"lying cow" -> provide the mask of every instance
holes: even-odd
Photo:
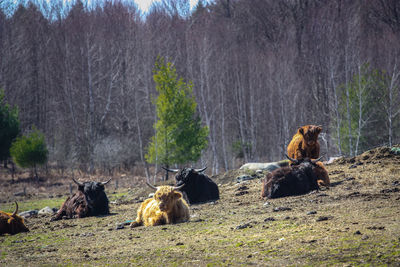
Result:
[[[17,216],[18,209],[18,205],[15,201],[16,207],[15,211],[12,214],[1,211],[0,212],[0,235],[7,234],[13,235],[22,232],[29,232],[29,229],[25,226],[24,221],[24,219],[18,215]]]
[[[81,218],[91,216],[104,215],[109,214],[109,203],[108,199],[104,190],[104,185],[110,182],[111,179],[105,182],[87,182],[81,183],[72,178],[72,179],[78,186],[78,192],[71,196],[64,202],[59,210],[56,215],[52,219],[53,221],[63,219],[63,217],[70,218]]]
[[[137,217],[135,221],[130,224],[131,228],[143,225],[146,226],[154,226],[158,225],[179,223],[188,221],[190,217],[189,214],[189,209],[188,205],[182,197],[182,193],[178,192],[184,185],[184,184],[179,187],[166,186],[162,186],[156,187],[146,182],[146,184],[156,191],[153,197],[148,199],[143,202],[137,211]]]
[[[176,186],[184,185],[180,191],[186,194],[188,202],[191,204],[206,203],[204,202],[214,201],[219,199],[219,190],[217,184],[206,175],[203,172],[207,167],[201,169],[185,168],[181,169],[183,170],[163,168],[168,171],[178,173],[175,177],[176,182]]]
[[[308,158],[301,160],[297,160],[287,157],[297,165],[295,165],[279,168],[272,172],[267,174],[263,182],[262,197],[273,198],[277,198],[281,197],[305,194],[311,191],[319,189],[317,181],[317,176],[313,170],[313,166],[315,167],[317,161],[321,159],[311,160]]]
[[[313,165],[312,167],[313,171],[317,178],[317,182],[319,186],[323,186],[328,187],[330,186],[330,181],[329,177],[328,172],[325,167],[323,163],[319,161],[316,161]],[[296,159],[291,159],[291,165],[298,165],[302,163],[303,159],[298,160]],[[321,159],[322,157],[318,158]]]
[[[305,125],[307,126],[300,127],[297,132],[293,137],[287,148],[288,156],[294,159],[299,159],[308,158],[315,159],[319,157],[320,150],[320,146],[318,140],[318,135],[322,130],[322,126],[309,125]]]

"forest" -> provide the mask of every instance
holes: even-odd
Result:
[[[92,1],[90,5],[79,0],[66,3],[62,0],[48,1],[16,1],[0,0],[0,85],[9,104],[18,107],[22,133],[28,132],[34,127],[44,133],[49,151],[49,163],[60,169],[75,168],[86,170],[98,169],[112,171],[116,169],[132,170],[147,165],[145,155],[155,130],[153,126],[157,119],[154,102],[157,94],[153,77],[154,64],[160,55],[173,64],[179,76],[192,83],[198,114],[203,125],[209,128],[208,144],[199,161],[190,163],[198,167],[207,166],[212,174],[235,168],[243,162],[258,161],[274,161],[284,158],[287,146],[298,127],[309,124],[321,125],[323,130],[320,135],[321,153],[326,159],[333,156],[354,156],[374,147],[400,143],[400,0],[347,1],[343,0],[229,0],[202,1],[191,11],[188,0],[164,0],[153,4],[148,13],[144,14],[131,1],[115,0]]]

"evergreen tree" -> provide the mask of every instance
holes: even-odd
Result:
[[[196,108],[197,104],[192,93],[192,82],[185,83],[182,78],[177,77],[176,70],[170,62],[165,63],[163,58],[159,58],[156,62],[153,77],[156,84],[156,89],[159,94],[155,101],[157,116],[157,121],[154,126],[156,133],[152,138],[148,148],[148,152],[145,159],[150,163],[160,163],[167,167],[173,164],[182,164],[190,161],[195,162],[200,158],[201,152],[207,145],[208,127],[201,127],[201,121],[198,115],[196,115]]]
[[[4,98],[4,91],[0,89],[0,160],[4,161],[4,166],[7,167],[7,161],[10,156],[10,148],[12,143],[17,136],[20,132],[19,122],[18,115],[18,110],[16,106],[12,108],[7,104],[5,103]]]
[[[36,179],[38,180],[37,169],[37,165],[42,165],[46,163],[48,155],[48,152],[46,144],[44,135],[35,128],[30,134],[26,136],[18,137],[11,147],[10,152],[13,159],[20,167],[25,168],[29,167],[32,168],[33,166]]]

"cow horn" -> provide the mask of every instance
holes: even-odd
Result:
[[[163,169],[169,172],[173,172],[176,173],[180,170],[178,169],[170,169],[162,166]]]
[[[146,180],[146,184],[151,188],[155,190],[158,190],[158,188],[151,184],[147,181]]]
[[[200,173],[201,172],[205,171],[207,168],[208,167],[205,167],[201,169],[195,169],[195,171]]]
[[[101,183],[104,185],[108,184],[111,180],[112,179],[111,177],[108,181],[104,182]]]
[[[84,186],[84,184],[82,183],[80,183],[77,181],[72,177],[72,180],[79,186]]]
[[[175,190],[179,190],[185,186],[185,184],[182,184],[182,185],[175,187],[172,188]]]
[[[17,215],[18,209],[18,205],[16,201],[15,200],[16,209],[15,210],[11,216],[14,217],[15,217],[16,213]]]
[[[312,160],[310,161],[314,164],[319,161],[324,157],[322,156],[317,159]]]
[[[284,155],[290,160],[296,163],[297,164],[299,164],[299,160],[291,158],[286,154]]]

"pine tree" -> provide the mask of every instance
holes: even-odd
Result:
[[[11,147],[10,152],[13,159],[20,167],[25,168],[29,167],[34,168],[35,177],[38,181],[37,169],[37,165],[42,165],[46,163],[48,156],[48,151],[46,146],[45,139],[44,135],[38,130],[34,128],[34,129],[30,134],[26,136],[18,137]]]
[[[12,143],[17,136],[20,132],[19,122],[18,115],[18,109],[15,107],[11,108],[10,105],[5,103],[4,98],[4,92],[2,89],[0,92],[0,160],[4,161],[4,166],[7,167],[7,161],[10,156],[10,148]]]
[[[192,82],[186,83],[182,78],[178,78],[176,70],[170,62],[165,63],[163,58],[159,58],[156,62],[153,77],[156,84],[156,89],[159,94],[155,101],[157,116],[157,122],[153,125],[157,133],[153,136],[148,148],[148,152],[145,159],[150,163],[160,163],[167,167],[173,164],[180,164],[197,161],[201,157],[201,152],[207,145],[208,128],[201,126],[201,121],[199,117],[196,113],[197,104],[192,93]]]

